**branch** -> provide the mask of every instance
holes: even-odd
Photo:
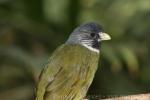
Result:
[[[104,100],[150,100],[150,93],[146,93],[148,94],[144,94],[130,95],[121,97],[117,97],[106,99],[101,99]]]

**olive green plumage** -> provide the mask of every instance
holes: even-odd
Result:
[[[78,45],[62,45],[54,52],[49,61],[49,64],[47,65],[43,71],[42,75],[40,76],[40,80],[38,84],[38,89],[37,93],[38,97],[38,100],[79,100],[85,97],[88,89],[93,79],[95,72],[96,71],[98,62],[99,54],[95,52],[93,52],[82,46]]]
[[[85,97],[89,87],[91,84],[94,77],[95,71],[96,73],[98,63],[99,55],[99,50],[101,45],[101,41],[110,39],[109,35],[103,32],[103,30],[101,26],[95,23],[88,23],[80,26],[75,29],[70,35],[67,41],[57,49],[54,52],[50,58],[48,63],[43,70],[40,75],[37,87],[36,96],[37,96],[37,100],[80,100],[84,98]]]

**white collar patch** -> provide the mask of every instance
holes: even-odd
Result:
[[[87,48],[91,51],[93,51],[99,53],[99,50],[96,49],[91,47],[92,46],[85,45],[87,44],[83,44],[81,45]]]

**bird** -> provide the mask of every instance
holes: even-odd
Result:
[[[84,99],[89,88],[92,82],[98,66],[99,58],[100,54],[101,42],[104,40],[109,40],[112,38],[108,34],[104,32],[103,28],[100,24],[93,22],[90,22],[82,24],[73,30],[66,42],[65,42],[57,48],[56,49],[52,54],[48,61],[48,62],[43,69],[40,75],[39,74],[39,79],[37,84],[36,93],[36,100],[80,100]]]

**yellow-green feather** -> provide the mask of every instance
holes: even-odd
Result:
[[[80,45],[72,44],[65,44],[61,46],[52,54],[52,55],[49,60],[49,63],[45,67],[41,74],[38,84],[37,89],[37,100],[79,100],[85,97],[88,89],[94,77],[94,75],[97,69],[98,60],[99,58],[99,54],[95,52],[91,51],[84,47]]]

